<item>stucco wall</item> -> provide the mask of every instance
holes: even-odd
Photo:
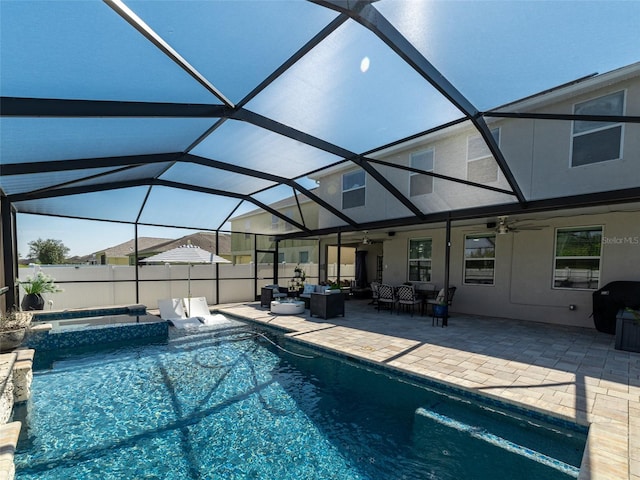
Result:
[[[510,169],[527,200],[537,200],[637,187],[640,176],[640,125],[636,123],[624,123],[622,134],[622,159],[571,167],[572,120],[497,119],[489,118],[490,129],[500,128],[499,145]],[[482,189],[438,178],[433,179],[433,193],[409,197],[409,171],[373,164],[375,168],[424,214],[488,205],[515,203],[517,199],[512,195]],[[469,136],[478,134],[469,122],[399,146],[371,155],[376,159],[396,165],[409,166],[411,154],[430,149],[434,151],[434,172],[467,181],[467,153]],[[535,104],[514,107],[516,111],[535,113],[573,114],[574,104],[620,91],[625,91],[625,115],[640,116],[640,76],[608,82],[605,86],[588,84],[574,88],[543,105],[541,101],[547,97],[540,97]],[[367,173],[364,206],[347,209],[343,211],[359,223],[414,215]],[[342,175],[359,167],[347,166],[343,169],[336,169],[319,179],[319,195],[338,209],[342,208]],[[321,209],[319,223],[321,228],[339,225],[341,221]],[[504,174],[499,170],[497,180],[486,183],[487,186],[511,190]]]
[[[531,200],[535,200],[626,188],[636,187],[640,176],[640,124],[628,123],[623,126],[622,159],[602,162],[575,167],[571,167],[572,121],[531,120],[511,120],[500,122],[502,129],[501,147],[525,195]],[[623,90],[625,91],[625,115],[640,116],[640,79],[636,78],[589,91],[547,107],[530,110],[536,113],[561,113],[572,114],[574,104]]]
[[[601,259],[601,275],[600,286],[615,280],[629,280],[640,281],[640,212],[613,212],[608,214],[588,215],[550,219],[538,223],[544,226],[541,230],[523,231],[496,236],[495,285],[463,285],[464,251],[464,234],[486,230],[483,226],[452,229],[450,284],[458,287],[451,311],[588,327],[593,327],[593,321],[590,317],[592,309],[592,290],[573,290],[552,288],[555,233],[557,227],[585,226],[602,225],[604,238]],[[444,282],[445,258],[445,229],[434,229],[400,233],[384,242],[384,283],[397,284],[407,281],[407,261],[408,239],[413,238],[432,238],[433,255],[432,260],[433,275],[432,281],[442,288]],[[576,310],[569,310],[570,303],[577,306]]]

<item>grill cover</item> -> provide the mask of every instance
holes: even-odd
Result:
[[[611,334],[615,334],[616,326],[616,317],[619,310],[626,307],[636,308],[640,307],[640,281],[615,281],[609,283],[597,291],[593,292],[593,315],[595,326],[598,331]]]

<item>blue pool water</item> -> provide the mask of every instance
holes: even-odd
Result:
[[[32,401],[16,413],[25,423],[16,455],[17,479],[275,479],[279,480],[348,479],[568,479],[576,477],[585,441],[585,433],[537,423],[517,415],[497,412],[470,399],[459,401],[406,379],[399,380],[364,366],[329,358],[272,334],[263,337],[244,325],[232,323],[216,328],[205,327],[193,332],[173,332],[166,342],[85,348],[36,357],[39,363],[34,374]],[[270,339],[288,351],[274,347]]]

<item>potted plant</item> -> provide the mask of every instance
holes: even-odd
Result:
[[[21,307],[23,311],[34,310],[43,310],[44,308],[45,301],[41,294],[48,293],[56,293],[64,291],[55,284],[55,279],[50,276],[45,274],[43,272],[39,272],[32,277],[27,277],[26,281],[17,281],[24,289],[26,294],[21,303]]]
[[[31,312],[19,311],[15,308],[10,310],[5,314],[0,314],[0,353],[11,351],[21,344],[30,325],[33,313]]]
[[[433,315],[436,317],[441,317],[443,318],[448,316],[448,307],[447,303],[443,300],[441,300],[437,303],[432,305],[433,311]]]
[[[304,282],[306,278],[306,275],[303,269],[298,264],[294,269],[294,275],[296,278],[300,278],[301,282]]]

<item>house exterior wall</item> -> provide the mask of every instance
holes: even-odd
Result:
[[[640,154],[640,125],[636,123],[626,123],[623,127],[622,158],[618,160],[613,160],[574,167],[571,167],[572,121],[529,120],[509,120],[494,123],[501,127],[501,147],[526,197],[530,200],[536,200],[634,187],[638,186]],[[556,113],[572,114],[575,104],[620,91],[625,91],[625,115],[640,116],[640,77],[636,77],[597,88],[591,88],[550,105],[526,110],[535,113]]]
[[[557,228],[603,226],[603,238],[598,287],[616,280],[640,281],[640,216],[637,205],[610,205],[604,214],[585,209],[545,214],[546,220],[537,221],[540,230],[527,230],[496,236],[495,278],[493,285],[463,284],[465,233],[491,233],[484,223],[477,226],[452,226],[449,284],[458,287],[452,307],[454,311],[587,327],[593,327],[591,316],[593,290],[558,288],[553,286],[556,232]],[[621,159],[571,167],[573,121],[567,120],[502,119],[489,119],[489,129],[499,129],[499,145],[525,197],[530,200],[557,198],[640,186],[640,124],[625,122],[622,132]],[[537,113],[573,114],[575,104],[620,91],[625,91],[624,115],[640,116],[640,68],[636,66],[522,101],[521,105],[509,106],[504,110]],[[477,132],[470,124],[461,124],[400,146],[379,153],[373,158],[392,164],[409,166],[412,153],[433,149],[433,172],[467,180],[469,138]],[[484,205],[516,203],[515,197],[499,192],[485,191],[434,177],[432,193],[410,197],[409,182],[410,172],[374,163],[376,169],[424,213],[440,212]],[[408,239],[432,238],[432,282],[442,288],[445,276],[445,228],[424,227],[383,239],[383,282],[395,285],[408,281]],[[372,177],[366,175],[365,205],[343,211],[359,222],[369,222],[411,214],[396,200],[386,201],[389,197]],[[319,177],[319,195],[338,209],[342,209],[342,175],[359,167],[350,166],[332,171],[324,177]],[[498,170],[498,178],[485,184],[506,190],[510,189],[504,174]],[[320,211],[320,228],[339,225],[333,217]]]
[[[294,232],[295,228],[290,228],[283,219],[279,219],[277,225],[272,223],[272,214],[263,210],[256,210],[253,212],[231,219],[231,227],[233,231],[241,232],[246,229],[262,235],[284,234]],[[304,222],[298,213],[297,205],[284,202],[286,205],[270,205],[285,215],[291,215],[292,219],[313,229],[318,228],[318,209],[315,204],[307,200],[300,203],[300,208],[304,217]],[[231,233],[231,253],[234,258],[234,263],[248,263],[252,260],[254,252],[254,233]],[[290,263],[298,263],[299,251],[308,251],[310,260],[317,261],[317,248],[309,248],[305,246],[292,246],[291,242],[281,242],[280,247],[281,251],[285,253],[285,262]]]
[[[553,281],[555,237],[557,228],[593,226],[602,226],[604,238],[600,266],[600,288],[611,281],[622,280],[640,281],[640,213],[636,211],[621,211],[594,215],[578,214],[573,217],[564,217],[537,222],[543,227],[539,230],[527,230],[496,236],[495,271],[495,285],[465,285],[463,281],[464,259],[464,238],[466,234],[487,231],[485,225],[474,227],[453,227],[451,235],[450,285],[458,287],[451,310],[455,312],[495,316],[586,327],[593,327],[592,310],[592,290],[553,288]],[[384,242],[384,265],[383,282],[397,285],[408,280],[408,239],[432,238],[432,281],[440,288],[444,285],[445,269],[445,229],[418,229],[410,232],[402,232]],[[576,305],[576,310],[570,310],[568,305]]]
[[[640,176],[640,123],[626,123],[622,128],[621,159],[571,167],[571,159],[573,122],[568,120],[548,120],[488,118],[489,129],[499,129],[499,146],[526,200],[538,200],[637,187]],[[526,100],[505,110],[533,113],[573,114],[575,104],[621,91],[625,92],[624,114],[632,116],[640,116],[640,67],[635,66],[622,74],[615,72],[595,81],[588,81],[549,95],[541,95],[534,100]],[[474,180],[468,173],[469,138],[478,133],[470,123],[464,123],[411,142],[405,146],[396,146],[370,157],[395,165],[410,166],[411,154],[433,149],[433,173],[465,180]],[[433,192],[410,197],[409,182],[410,172],[378,164],[373,164],[383,177],[425,214],[488,205],[516,203],[514,195],[481,189],[439,178],[433,178]],[[342,175],[360,169],[353,165],[334,170],[319,178],[319,196],[358,222],[369,222],[414,215],[399,201],[389,196],[384,188],[369,175],[365,175],[365,206],[342,209]],[[494,181],[478,182],[488,186],[511,191],[510,185],[500,169]],[[328,212],[320,210],[319,228],[338,226],[341,222]]]

